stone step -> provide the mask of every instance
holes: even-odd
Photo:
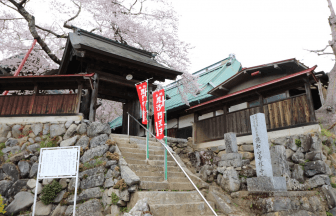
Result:
[[[132,200],[131,198],[130,205],[133,207],[136,203],[137,200],[142,200],[140,199],[148,198],[148,201],[149,205],[154,204],[179,204],[195,202],[202,202],[203,200],[197,191],[185,191],[181,192],[161,191],[136,191],[132,196]]]
[[[141,145],[146,145],[146,140],[135,138],[116,138],[114,139],[118,144],[119,142],[122,143],[134,144]],[[152,146],[156,146],[160,147],[163,145],[159,142],[151,141],[149,141],[149,145]]]
[[[129,164],[129,166],[134,172],[141,171],[152,171],[150,172],[164,171],[164,167],[162,166],[153,166],[145,164]],[[177,166],[167,166],[168,172],[182,172],[182,170]]]
[[[126,158],[129,158],[139,160],[146,160],[146,153],[138,153],[126,152],[122,151],[122,156]],[[163,162],[164,158],[164,155],[155,155],[149,154],[149,160],[162,160]],[[173,161],[173,158],[172,157],[167,155],[167,160],[169,161]]]
[[[146,150],[145,149],[137,148],[132,148],[121,146],[118,145],[118,147],[122,153],[125,152],[133,153],[137,153],[146,154]],[[162,155],[162,156],[164,155],[164,151],[163,149],[157,150],[149,149],[149,154],[156,155]]]
[[[162,190],[180,190],[185,191],[190,190],[194,190],[194,188],[191,183],[187,182],[186,183],[182,182],[183,183],[175,182],[164,182],[146,181],[141,181],[139,187],[140,189],[149,190],[153,190],[157,191]]]
[[[172,204],[150,204],[149,203],[151,212],[153,215],[168,216],[184,216],[205,215],[210,215],[211,211],[209,207],[207,206],[205,202],[192,202],[192,203]]]
[[[164,176],[143,176],[139,178],[142,180],[140,181],[150,181],[163,182],[164,180]],[[169,183],[176,182],[181,182],[186,183],[184,182],[189,182],[189,180],[185,177],[186,178],[176,177],[171,177],[169,174],[168,176],[168,181]]]
[[[146,137],[133,136],[129,136],[125,134],[113,134],[113,132],[110,136],[113,138],[133,138],[141,140],[146,140]],[[149,138],[149,140],[155,142],[157,141],[156,138]]]
[[[155,171],[157,172],[151,171],[135,171],[136,174],[141,178],[143,176],[155,176],[162,177],[163,179],[164,175],[164,172],[162,171]],[[182,178],[185,177],[184,173],[182,172],[169,172],[168,170],[168,177],[178,177]]]
[[[117,142],[118,147],[125,148],[132,148],[144,150],[146,149],[146,145],[140,145],[127,143]],[[163,151],[164,147],[155,146],[149,145],[149,150]]]
[[[164,161],[162,160],[148,160],[146,163],[146,160],[139,160],[127,158],[125,157],[126,162],[129,164],[146,164],[154,166],[162,166],[164,165]],[[177,166],[175,162],[176,161],[167,161],[167,166]]]

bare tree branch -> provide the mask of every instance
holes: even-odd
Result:
[[[78,17],[81,11],[81,7],[82,9],[81,4],[80,2],[79,6],[76,2],[72,1],[78,8],[78,10],[77,14],[66,21],[65,21],[63,26],[66,28],[72,29],[73,28],[69,25],[67,23],[73,20]]]
[[[5,21],[14,20],[25,19],[23,18],[12,18],[4,19],[0,18],[1,21]]]
[[[24,4],[28,1],[26,0],[22,0],[18,5],[22,7],[23,5]]]
[[[17,9],[11,6],[4,3],[5,2],[0,1],[0,3],[16,11],[19,11]]]
[[[35,25],[36,27],[37,28],[41,30],[45,31],[51,34],[52,34],[58,38],[66,38],[69,37],[65,34],[63,34],[61,35],[56,33],[52,31],[41,27],[37,25]]]
[[[324,49],[318,50],[308,50],[306,51],[318,53],[319,52],[323,52],[331,45],[327,45]]]
[[[21,6],[14,0],[7,0],[10,2],[16,7],[17,7],[18,12],[25,18],[28,23],[29,30],[34,38],[34,39],[38,40],[37,41],[44,51],[55,63],[60,64],[61,62],[56,55],[52,53],[52,52],[48,46],[42,38],[41,38],[36,29],[35,20],[34,16],[33,16],[30,14],[28,12],[25,8]]]

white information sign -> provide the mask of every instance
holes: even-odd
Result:
[[[72,146],[70,147],[43,148],[41,148],[40,152],[39,163],[36,182],[34,203],[33,208],[33,212],[32,216],[36,215],[35,214],[35,210],[37,195],[37,191],[39,179],[50,178],[76,178],[75,188],[74,201],[73,216],[75,216],[76,204],[77,188],[78,176],[80,153],[80,146]]]
[[[77,161],[77,149],[61,149],[57,150],[44,150],[42,155],[42,159],[41,170],[39,174],[39,178],[51,177],[62,176],[75,176],[77,171],[76,167]]]

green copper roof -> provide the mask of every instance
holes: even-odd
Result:
[[[231,66],[225,66],[229,59],[227,58],[208,67],[194,73],[194,75],[199,75],[198,83],[200,84],[201,91],[195,98],[192,94],[188,94],[187,96],[189,103],[206,99],[214,96],[207,93],[218,85],[226,80],[231,77],[239,71],[241,70],[241,64],[238,60],[233,60]],[[165,87],[167,95],[171,98],[166,101],[166,107],[167,111],[171,110],[178,107],[185,105],[182,99],[177,86],[179,82],[175,81]],[[122,115],[111,122],[110,123],[111,128],[115,128],[122,125]],[[179,88],[183,91],[183,85]]]

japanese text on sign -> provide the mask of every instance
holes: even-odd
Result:
[[[147,100],[147,82],[143,82],[137,85],[136,86],[137,91],[140,103],[140,104],[142,111],[142,122],[143,124],[147,124],[147,110],[146,106]]]
[[[156,138],[158,139],[162,139],[164,138],[165,120],[165,94],[164,89],[160,89],[162,90],[155,91],[153,94],[154,115],[154,116],[156,131]]]

